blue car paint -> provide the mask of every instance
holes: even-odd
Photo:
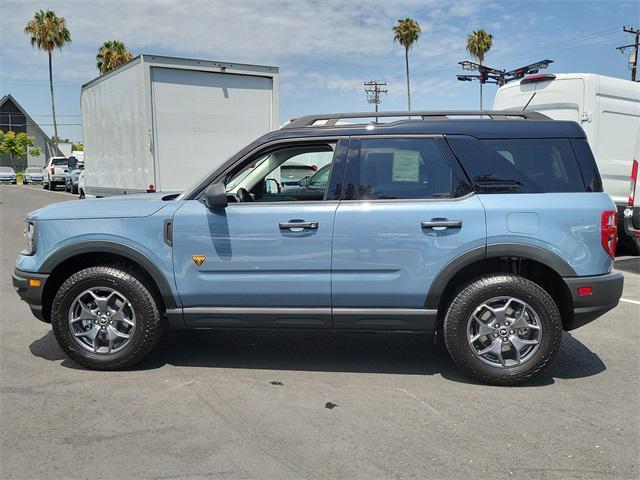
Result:
[[[72,220],[93,219],[104,219],[135,218],[148,216],[163,208],[171,202],[163,202],[161,195],[138,195],[118,196],[107,199],[92,199],[67,201],[48,205],[29,213],[26,218],[33,221],[48,220],[61,220],[68,219]]]
[[[207,209],[200,201],[185,201],[175,214],[173,228],[173,243],[175,267],[175,280],[184,307],[205,306],[284,306],[329,307],[331,300],[331,246],[334,217],[338,202],[298,203],[257,203],[229,204],[226,209],[218,211]],[[317,230],[292,231],[280,229],[278,223],[299,220],[318,222]],[[192,255],[205,255],[207,260],[198,267],[192,259]]]
[[[612,200],[606,193],[584,193],[505,194],[482,194],[477,196],[485,208],[487,220],[487,244],[517,243],[536,246],[553,253],[565,260],[575,271],[578,276],[600,275],[611,271],[614,261],[601,246],[600,230],[601,212],[607,210],[615,210]],[[535,217],[530,214],[535,213]]]
[[[610,271],[613,263],[600,244],[600,211],[614,209],[612,200],[604,193],[546,194],[470,195],[462,199],[429,201],[307,202],[272,204],[231,204],[223,212],[210,211],[199,201],[184,195],[173,201],[162,201],[163,194],[127,196],[52,204],[29,214],[27,218],[37,223],[38,248],[34,256],[20,255],[16,268],[28,272],[43,272],[42,265],[68,247],[92,240],[110,241],[133,248],[154,263],[166,279],[177,306],[193,307],[206,306],[397,307],[422,308],[431,283],[447,264],[467,252],[502,243],[532,245],[561,257],[580,275],[600,275]],[[384,128],[395,134],[456,133],[467,134],[472,128],[479,137],[496,135],[494,122],[453,121],[407,122]],[[509,138],[548,136],[584,137],[581,128],[572,122],[500,122],[500,135]],[[317,135],[365,135],[371,133],[359,127],[274,131],[257,142]],[[445,219],[462,220],[462,228],[443,231],[427,231],[419,227],[422,220]],[[320,222],[317,231],[292,232],[279,230],[278,223],[297,219]],[[173,219],[173,248],[164,242],[164,221]],[[192,261],[192,255],[204,255],[208,258],[200,268]],[[240,156],[257,147],[254,143],[241,151]]]
[[[476,195],[455,200],[415,201],[343,201],[338,208],[334,230],[332,291],[333,307],[386,307],[423,308],[427,294],[434,278],[450,260],[468,251],[485,246],[486,240],[485,213]],[[435,219],[462,220],[462,228],[438,230],[421,228],[421,222]]]
[[[34,255],[19,255],[16,264],[17,269],[28,272],[42,272],[42,265],[48,260],[57,256],[67,248],[91,241],[100,241],[111,242],[128,247],[142,254],[158,268],[166,279],[177,302],[179,298],[173,277],[173,258],[172,249],[165,242],[163,236],[164,221],[173,217],[173,213],[181,204],[177,202],[163,202],[160,195],[119,197],[91,200],[77,200],[53,204],[30,213],[26,218],[31,221],[36,221],[37,248]]]

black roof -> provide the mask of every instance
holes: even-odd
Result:
[[[585,138],[585,133],[576,122],[553,120],[538,112],[498,111],[455,111],[415,112],[390,112],[378,113],[370,112],[311,115],[296,119],[279,130],[266,134],[259,141],[287,138],[326,136],[346,136],[424,134],[469,135],[479,138]],[[375,121],[380,117],[401,117],[390,123],[378,123],[374,121],[366,123],[336,124],[341,120],[370,118]],[[401,119],[409,115],[413,118]]]

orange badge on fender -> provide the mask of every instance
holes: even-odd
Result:
[[[202,255],[193,255],[192,258],[193,262],[198,266],[200,266],[205,262],[206,258],[206,256]]]

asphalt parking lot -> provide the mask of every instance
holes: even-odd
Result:
[[[35,187],[0,186],[1,253],[0,316],[0,478],[38,479],[101,478],[213,479],[218,478],[514,478],[525,479],[572,478],[638,478],[640,474],[640,279],[637,258],[619,258],[618,266],[625,270],[625,289],[620,306],[592,324],[564,336],[561,352],[553,367],[534,383],[514,388],[480,386],[460,375],[444,351],[431,348],[426,338],[417,335],[227,332],[171,335],[135,370],[120,372],[85,371],[66,358],[56,344],[49,326],[36,320],[14,292],[10,281],[16,255],[22,248],[23,216],[39,206],[76,197]]]

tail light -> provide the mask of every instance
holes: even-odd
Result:
[[[51,175],[55,175],[55,167],[51,166],[53,167],[50,167],[50,173]]]
[[[618,239],[617,226],[617,211],[603,211],[601,214],[601,244],[605,251],[613,258],[615,257],[615,252]]]
[[[636,189],[636,185],[638,174],[638,160],[633,160],[631,173],[630,180],[631,184],[630,189],[630,193],[628,201],[628,207],[634,207]]]

